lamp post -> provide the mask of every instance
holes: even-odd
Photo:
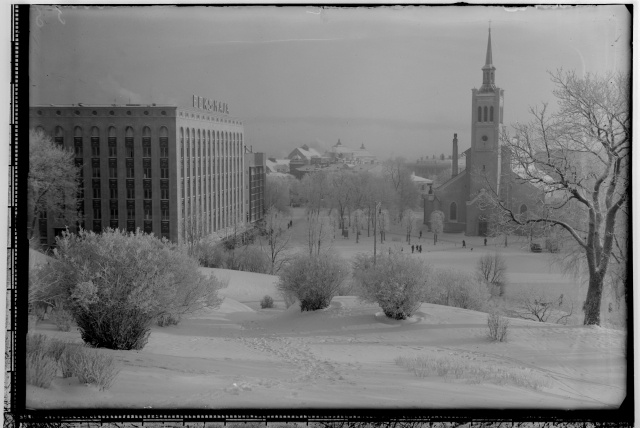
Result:
[[[374,255],[373,262],[374,266],[376,263],[376,253],[377,233],[377,220],[378,210],[380,209],[381,203],[382,202],[376,202],[376,204],[374,214]]]

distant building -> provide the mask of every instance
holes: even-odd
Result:
[[[288,174],[290,170],[290,159],[282,159],[268,158],[265,163],[266,163],[267,173],[283,173]]]
[[[451,178],[443,184],[429,192],[424,200],[424,223],[429,225],[431,213],[435,210],[443,211],[445,217],[444,232],[464,232],[469,236],[487,235],[489,226],[489,215],[479,203],[479,198],[482,193],[497,194],[507,207],[521,213],[525,212],[537,203],[539,190],[532,185],[518,183],[516,175],[511,168],[511,152],[500,144],[499,138],[503,123],[504,91],[495,85],[495,68],[492,63],[491,34],[489,29],[486,61],[483,67],[483,83],[480,89],[472,89],[472,106],[471,147],[465,151],[466,161],[466,168],[460,172],[458,166],[458,137],[454,133],[451,169]]]
[[[75,152],[75,163],[82,167],[78,211],[82,218],[77,225],[59,224],[56,219],[44,217],[39,220],[39,234],[42,245],[53,245],[55,237],[67,226],[73,231],[80,227],[99,232],[108,227],[134,231],[138,229],[178,242],[182,240],[188,223],[199,224],[204,235],[244,222],[250,210],[246,192],[252,175],[245,168],[244,126],[239,119],[229,116],[227,104],[195,96],[191,106],[163,105],[95,105],[83,104],[62,106],[42,105],[30,106],[30,127],[38,129],[52,136],[55,142]],[[252,161],[252,168],[258,168],[257,161]]]
[[[412,182],[414,183],[420,195],[424,197],[432,191],[433,180],[417,176],[412,171],[411,178]]]
[[[305,164],[311,164],[311,158],[320,158],[323,156],[314,149],[309,147],[308,145],[304,145],[301,147],[295,148],[286,158],[290,160],[296,159],[303,162]]]
[[[357,164],[364,163],[373,163],[377,161],[377,157],[369,152],[362,143],[360,148],[353,151],[353,158]]]
[[[373,163],[378,159],[368,151],[367,151],[363,143],[359,149],[354,150],[342,144],[340,138],[337,143],[328,150],[324,155],[329,158],[332,163],[340,162],[345,163],[359,164],[362,163]]]

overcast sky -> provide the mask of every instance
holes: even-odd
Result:
[[[631,16],[623,6],[549,7],[510,9],[495,7],[318,8],[312,7],[83,7],[54,9],[50,6],[32,7],[30,75],[31,104],[100,104],[149,103],[189,105],[193,94],[229,103],[230,114],[244,120],[247,145],[279,158],[305,143],[323,150],[340,141],[351,148],[363,144],[381,159],[399,155],[410,159],[433,154],[450,154],[453,134],[457,132],[461,151],[470,147],[471,89],[481,86],[490,20],[496,84],[505,91],[505,124],[529,120],[528,107],[553,100],[552,87],[547,72],[561,68],[594,73],[630,70]]]

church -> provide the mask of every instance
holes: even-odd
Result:
[[[437,188],[431,190],[424,198],[424,223],[430,227],[431,212],[438,210],[444,214],[444,232],[449,233],[463,232],[469,236],[486,236],[491,233],[490,214],[481,202],[483,194],[498,195],[507,207],[517,214],[523,214],[539,205],[540,191],[529,183],[521,183],[512,168],[510,150],[500,143],[500,136],[503,126],[504,90],[495,85],[495,69],[492,60],[491,29],[489,31],[485,65],[482,68],[483,81],[480,89],[472,88],[471,117],[471,147],[462,154],[466,159],[466,167],[462,172],[458,171],[458,136],[454,133],[452,152],[452,171],[451,178]]]

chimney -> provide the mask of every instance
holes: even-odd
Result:
[[[458,134],[454,133],[453,143],[452,158],[452,177],[454,177],[458,175],[458,144],[457,135]]]

